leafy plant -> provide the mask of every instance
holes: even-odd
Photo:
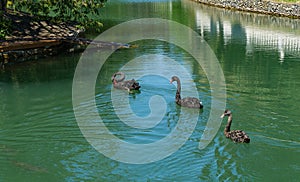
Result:
[[[39,15],[48,17],[56,21],[62,21],[67,22],[72,21],[76,22],[85,27],[94,27],[99,28],[103,25],[99,21],[100,12],[100,8],[103,7],[106,0],[20,0],[15,2],[15,9],[20,11],[24,11],[35,15]]]
[[[1,40],[6,39],[4,38],[8,35],[10,35],[12,24],[12,22],[5,17],[3,13],[4,12],[0,12],[0,23],[1,21],[0,26],[0,39],[3,39]]]

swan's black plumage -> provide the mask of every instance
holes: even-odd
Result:
[[[136,82],[133,78],[132,80],[128,80],[124,81],[125,79],[125,74],[122,72],[118,72],[114,73],[111,79],[113,83],[114,88],[128,90],[128,91],[135,90],[139,90],[141,86],[140,86],[138,82]],[[120,77],[118,80],[116,77],[118,74]]]
[[[183,106],[183,107],[196,108],[203,108],[203,106],[199,99],[192,97],[188,97],[181,99],[181,84],[180,80],[177,76],[173,76],[170,81],[170,83],[171,83],[175,81],[177,82],[177,89],[175,99],[177,104]]]
[[[250,139],[248,135],[242,130],[232,130],[231,132],[230,128],[232,123],[232,114],[230,110],[224,110],[226,111],[222,114],[221,118],[228,116],[228,120],[226,126],[224,130],[224,135],[228,138],[229,138],[233,141],[239,143],[250,143]]]

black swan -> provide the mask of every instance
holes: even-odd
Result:
[[[230,129],[232,121],[232,114],[230,110],[224,110],[226,111],[222,114],[221,118],[225,118],[223,117],[228,116],[228,119],[227,124],[224,130],[224,135],[228,138],[229,138],[233,141],[239,143],[250,143],[250,139],[244,131],[240,130],[236,130],[230,131]]]
[[[170,81],[170,83],[174,82],[175,80],[177,83],[177,90],[175,99],[177,104],[184,107],[195,108],[203,108],[202,102],[199,101],[199,99],[192,97],[188,97],[181,99],[181,94],[180,96],[181,90],[181,85],[180,80],[177,76],[173,76]]]
[[[114,88],[127,90],[128,91],[135,90],[139,90],[141,86],[140,86],[138,82],[136,82],[133,78],[132,80],[128,80],[124,81],[125,77],[125,74],[122,72],[118,72],[114,73],[111,79],[113,83]],[[118,80],[116,77],[118,74],[120,77]]]

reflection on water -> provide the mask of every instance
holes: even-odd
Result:
[[[196,22],[197,28],[200,29],[200,34],[204,36],[204,31],[212,32],[216,32],[218,36],[224,37],[224,43],[225,45],[232,41],[232,39],[237,39],[241,38],[246,37],[246,48],[247,54],[251,54],[254,48],[258,46],[268,49],[272,51],[277,51],[279,56],[280,61],[283,61],[286,54],[288,55],[299,56],[300,46],[300,28],[299,30],[300,23],[300,19],[279,18],[275,18],[271,16],[249,13],[241,13],[233,11],[226,10],[214,11],[208,11],[214,8],[205,8],[205,6],[199,5],[204,8],[197,7],[193,8],[195,12]],[[240,28],[236,28],[236,24],[240,24]],[[241,42],[245,40],[240,39]],[[240,37],[235,37],[238,35]]]
[[[195,83],[199,96],[205,105],[203,112],[199,116],[197,126],[185,145],[172,155],[160,161],[143,165],[132,165],[114,161],[97,152],[85,139],[79,129],[74,116],[72,105],[72,79],[80,54],[65,55],[9,66],[0,72],[0,181],[40,181],[46,179],[50,181],[201,181],[280,181],[292,181],[299,178],[299,150],[300,146],[299,135],[300,80],[299,43],[300,35],[299,20],[238,12],[209,7],[186,0],[162,1],[117,1],[109,1],[103,12],[105,29],[118,23],[128,20],[145,17],[158,17],[174,20],[190,27],[203,36],[217,56],[225,74],[227,91],[227,106],[233,113],[232,129],[243,129],[249,134],[252,142],[248,145],[238,145],[223,137],[224,120],[217,135],[207,148],[199,151],[198,144],[210,113],[211,91],[205,73],[189,54],[177,47],[160,41],[150,40],[138,41],[138,48],[116,51],[104,65],[99,75],[95,89],[98,114],[105,119],[106,127],[119,138],[135,143],[153,142],[169,134],[175,126],[179,116],[178,107],[174,102],[175,87],[160,77],[142,77],[138,80],[142,85],[141,93],[128,95],[131,109],[141,118],[149,112],[148,101],[152,95],[161,94],[167,103],[167,111],[158,126],[148,129],[139,129],[133,128],[120,121],[116,115],[111,103],[111,75],[119,70],[131,60],[147,54],[159,54],[173,59],[184,67],[192,75],[192,79],[184,81],[183,91],[187,96],[190,92],[189,85]],[[148,60],[144,65],[135,65],[135,71],[142,73],[144,69],[156,67],[160,63]],[[97,35],[87,35],[93,38]],[[127,68],[126,72],[133,71]],[[125,109],[124,114],[129,114]],[[188,116],[185,121],[189,122]]]

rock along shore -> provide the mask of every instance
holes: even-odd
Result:
[[[84,38],[84,30],[78,28],[74,22],[66,22],[54,23],[48,20],[43,19],[40,17],[35,17],[27,13],[8,10],[4,13],[4,18],[12,20],[13,24],[11,34],[4,39],[6,40],[0,40],[0,68],[9,63],[21,62],[30,59],[37,59],[40,57],[50,56],[63,53],[78,51],[82,52],[89,45],[94,48],[100,49],[101,48],[107,48],[114,49],[135,47],[133,45],[111,42],[107,42],[96,40],[95,41]]]
[[[294,18],[300,18],[300,3],[283,3],[271,1],[263,0],[192,0],[200,3],[223,8],[232,9],[243,11],[259,13],[273,15],[278,16],[282,16]]]

